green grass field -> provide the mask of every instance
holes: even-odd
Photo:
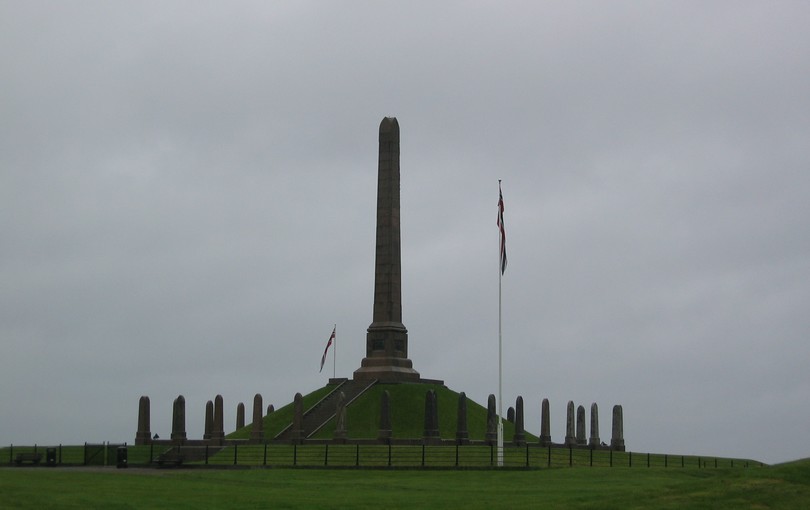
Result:
[[[0,508],[104,508],[108,509],[177,508],[402,508],[634,508],[807,508],[810,503],[810,459],[771,467],[706,469],[690,468],[673,469],[561,468],[534,470],[457,470],[253,469],[225,470],[203,469],[29,468],[0,468]]]

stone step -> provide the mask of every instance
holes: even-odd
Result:
[[[338,398],[341,392],[345,395],[345,405],[348,406],[353,401],[374,385],[378,381],[362,381],[346,380],[339,384],[336,388],[309,409],[304,412],[303,421],[303,437],[308,438],[315,434],[329,422],[335,415]],[[287,440],[292,439],[292,422],[274,437],[278,440]]]

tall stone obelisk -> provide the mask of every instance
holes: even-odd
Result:
[[[399,125],[395,117],[387,117],[382,120],[379,130],[379,146],[375,276],[373,320],[367,331],[366,348],[366,357],[362,360],[360,368],[354,372],[354,380],[379,380],[383,382],[420,381],[420,374],[412,368],[412,362],[408,358],[408,339],[407,330],[402,322],[401,289],[400,197],[400,152]]]

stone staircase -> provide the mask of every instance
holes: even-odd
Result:
[[[314,435],[330,421],[335,417],[338,398],[340,393],[343,392],[345,396],[345,404],[347,407],[356,399],[377,383],[377,381],[356,381],[347,379],[342,382],[331,392],[309,409],[304,411],[303,422],[303,437],[308,438]],[[292,423],[276,435],[274,439],[279,440],[288,440],[292,439]]]

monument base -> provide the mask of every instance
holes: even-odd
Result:
[[[372,358],[364,358],[361,363],[361,368],[357,369],[353,374],[353,380],[366,381],[377,380],[381,382],[417,382],[421,381],[420,374],[412,368],[412,363],[410,360],[401,358],[391,358],[376,357]]]
[[[401,322],[374,322],[369,326],[367,334],[367,356],[362,360],[360,368],[354,372],[354,380],[366,381],[377,380],[381,382],[420,382],[420,374],[412,368],[413,364],[407,356],[408,335],[407,330]]]

